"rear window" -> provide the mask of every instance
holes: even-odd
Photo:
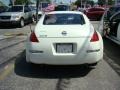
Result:
[[[70,24],[74,25],[78,24],[82,25],[85,24],[85,19],[84,21],[83,15],[77,14],[49,14],[45,16],[43,23],[45,25],[70,25]]]

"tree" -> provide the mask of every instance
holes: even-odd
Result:
[[[95,4],[93,0],[82,0],[82,4],[86,4],[84,3],[89,4],[92,6],[94,6],[94,4]],[[81,5],[81,0],[78,0],[75,2],[75,6],[76,4],[79,8]]]
[[[93,0],[88,0],[87,3],[87,4],[91,4],[89,5],[94,6],[94,4],[95,4]]]
[[[0,2],[0,13],[6,10],[7,8],[7,7],[1,0]]]
[[[52,0],[38,0],[41,2],[50,2]]]
[[[104,6],[102,5],[106,4],[106,0],[98,0],[98,5]]]
[[[83,3],[87,2],[85,1],[87,0],[82,0],[82,2],[81,4],[81,0],[77,0],[75,3],[75,5],[78,5],[76,6],[81,7],[82,4]]]
[[[0,6],[6,6],[1,0],[0,2]]]
[[[25,4],[31,1],[27,0],[16,0],[15,3],[16,4]]]
[[[34,2],[32,2],[33,0],[16,0],[15,3],[16,4],[23,4],[30,3],[30,4]],[[50,2],[50,0],[49,0],[39,0],[41,2],[45,2],[43,1]],[[38,0],[35,0],[36,1]]]
[[[76,5],[80,7],[81,5],[81,4],[80,0],[78,0],[75,2],[75,6]]]
[[[98,0],[98,5],[105,5],[105,4],[109,5],[113,5],[115,2],[115,0]]]
[[[112,5],[116,2],[114,0],[108,0],[108,5]]]

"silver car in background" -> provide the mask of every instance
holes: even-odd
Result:
[[[20,25],[18,26],[22,27],[26,24],[25,23],[32,21],[32,12],[29,6],[19,5],[14,5],[16,6],[12,6],[7,9],[6,12],[1,13],[0,16],[0,25],[4,24],[2,25],[11,24]]]

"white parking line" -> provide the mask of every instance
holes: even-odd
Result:
[[[0,40],[1,40],[12,37],[13,36],[8,36],[0,35]]]

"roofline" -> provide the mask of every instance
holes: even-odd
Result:
[[[84,13],[77,11],[53,11],[51,12],[44,13],[46,14],[44,15],[49,14],[54,14],[54,13],[58,14],[65,13],[78,14],[84,15]]]

